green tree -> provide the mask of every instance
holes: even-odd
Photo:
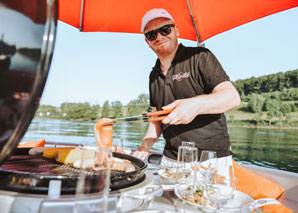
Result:
[[[292,111],[291,106],[290,104],[286,103],[281,103],[280,110],[284,116],[285,116],[291,112]]]
[[[272,99],[268,98],[267,100],[266,98],[266,102],[265,106],[266,106],[265,108],[267,113],[267,117],[269,121],[269,125],[271,125],[273,118],[280,118],[280,117],[282,113],[280,111],[280,101],[276,99]]]
[[[61,114],[60,109],[51,105],[43,105],[39,106],[39,107],[36,112],[36,116],[38,117],[53,118],[58,118],[60,115]]]
[[[146,94],[140,94],[137,99],[133,100],[130,101],[127,106],[128,109],[127,110],[128,116],[131,116],[140,114],[148,112],[151,110],[149,103],[149,96]]]
[[[91,120],[91,107],[89,103],[85,102],[86,103],[65,103],[61,104],[60,108],[63,115],[65,119],[78,120],[88,121]]]
[[[105,101],[103,107],[102,106],[101,116],[102,118],[106,118],[110,117],[110,106],[109,101]]]
[[[265,97],[261,96],[263,95],[257,94],[252,94],[248,102],[248,106],[251,110],[251,111],[255,113],[255,117],[257,124],[258,124],[261,119],[262,113],[262,109],[265,101]]]
[[[100,114],[100,109],[101,109],[99,105],[93,105],[91,108],[90,119],[93,121],[98,119]]]
[[[122,117],[123,116],[122,109],[123,107],[120,101],[115,101],[111,103],[111,112],[112,118]]]

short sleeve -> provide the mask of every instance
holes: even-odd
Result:
[[[199,72],[198,73],[198,80],[204,85],[204,89],[206,93],[211,93],[214,88],[219,84],[225,81],[229,81],[230,79],[228,75],[227,75],[219,61],[211,51],[205,48],[205,51],[201,51],[197,56],[197,64]]]

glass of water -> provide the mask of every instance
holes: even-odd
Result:
[[[112,150],[112,152],[121,152],[119,153],[123,152],[123,138],[116,134],[113,134]]]
[[[185,183],[190,181],[194,181],[193,182],[194,185],[196,180],[196,175],[195,169],[196,171],[196,165],[198,157],[198,150],[196,147],[186,146],[179,146],[178,150],[177,163],[177,170],[176,179],[178,183]],[[192,177],[191,175],[192,173]]]
[[[223,179],[219,177],[221,176],[215,176],[212,182],[213,183],[209,183],[206,185],[204,193],[208,200],[213,204],[216,211],[217,212],[225,205],[227,205],[234,197],[234,193],[236,189],[237,182],[237,178],[232,177],[229,179]]]
[[[199,167],[199,173],[203,176],[203,180],[207,183],[211,182],[214,176],[215,176],[218,169],[217,159],[217,155],[216,152],[212,151],[205,150],[201,152]]]
[[[102,212],[106,212],[108,205],[108,200],[110,185],[110,175],[112,159],[112,153],[111,149],[105,147],[96,149],[94,158],[91,158],[94,160],[93,164],[93,168],[90,170],[80,169],[79,174],[79,178],[77,182],[76,191],[76,197],[74,209],[73,213],[81,213]]]

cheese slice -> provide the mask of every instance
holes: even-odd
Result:
[[[95,152],[94,150],[84,149],[79,149],[75,148],[77,149],[65,150],[57,151],[56,156],[56,161],[60,163],[68,164],[72,164],[73,165],[76,160],[81,160],[88,159],[92,158],[93,160],[95,157]]]

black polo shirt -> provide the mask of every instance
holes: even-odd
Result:
[[[201,47],[184,47],[181,43],[165,77],[161,71],[159,58],[150,74],[150,105],[162,111],[162,107],[171,103],[175,100],[189,98],[204,94],[209,94],[220,82],[229,81],[229,78],[219,62],[209,49]],[[223,113],[219,114],[213,114],[199,115],[190,124],[172,125],[167,125],[161,124],[162,132],[166,142],[163,155],[173,159],[177,159],[178,148],[182,141],[194,141],[199,149],[199,157],[201,150],[209,150],[216,151],[218,157],[222,157],[230,155],[230,143],[225,115]]]

